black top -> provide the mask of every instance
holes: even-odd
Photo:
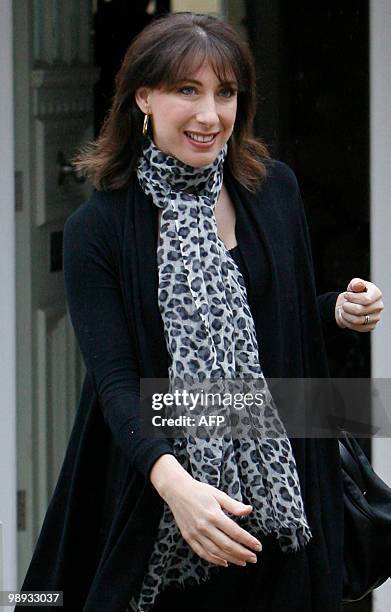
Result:
[[[246,286],[247,292],[249,287],[249,281],[250,283],[249,276],[247,266],[244,261],[242,254],[240,250],[239,243],[236,246],[228,250],[228,252],[236,263],[243,277]]]
[[[139,378],[167,378],[169,360],[158,303],[158,279],[156,255],[158,210],[134,179],[126,190],[95,192],[67,221],[64,230],[64,273],[69,310],[87,372],[61,472],[22,590],[63,590],[65,610],[123,612],[132,595],[138,591],[148,566],[163,508],[162,500],[148,480],[150,468],[160,455],[171,450],[169,442],[143,439],[138,424],[140,417]],[[262,295],[262,283],[250,281],[248,298],[263,356],[261,363],[265,377],[320,377],[328,375],[320,320],[338,329],[333,318],[337,292],[320,301],[316,297],[308,233],[296,177],[285,164],[270,160],[266,182],[255,194],[248,191],[227,173],[223,179],[236,209],[236,236],[250,279],[264,249],[270,269],[271,287]],[[314,538],[302,553],[283,554],[277,549],[261,553],[259,566],[239,568],[264,573],[256,591],[249,579],[247,593],[254,593],[255,603],[246,608],[254,611],[339,612],[341,605],[343,535],[343,502],[339,453],[337,440],[305,438],[292,441],[307,516]],[[228,586],[230,574],[228,567],[221,572]]]
[[[237,264],[245,282],[246,287],[248,294],[255,291],[259,295],[265,294],[269,291],[271,279],[270,268],[263,245],[259,250],[258,256],[256,260],[252,259],[245,260],[239,242],[236,246],[228,250],[228,252]]]

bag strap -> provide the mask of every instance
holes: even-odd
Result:
[[[363,478],[362,474],[359,468],[359,460],[356,454],[353,455],[346,447],[343,442],[344,441],[339,440],[339,449],[343,468],[361,490],[363,493],[365,490],[365,482]]]

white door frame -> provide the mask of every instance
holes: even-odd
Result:
[[[0,553],[0,590],[15,590],[17,579],[16,485],[16,391],[15,387],[16,373],[15,351],[16,345],[15,318],[15,262],[14,161],[13,100],[13,47],[12,0],[0,0],[0,77],[1,87],[0,94],[1,102],[0,125],[0,283],[1,290],[0,301],[0,341],[1,345],[0,382],[0,520],[1,524],[3,549]]]
[[[373,333],[371,345],[372,378],[391,378],[390,342],[391,338],[391,278],[390,274],[391,244],[389,236],[391,227],[391,174],[390,170],[391,152],[391,26],[391,5],[389,0],[370,0],[370,174],[371,196],[370,208],[371,252],[371,278],[382,290],[384,296],[385,308],[379,330]],[[372,457],[374,468],[387,483],[391,486],[391,440],[387,438],[375,438],[372,443]],[[373,612],[386,612],[390,609],[391,591],[391,580],[388,580],[384,585],[375,591],[373,599]]]

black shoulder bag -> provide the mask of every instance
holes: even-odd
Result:
[[[357,601],[379,586],[389,578],[391,573],[391,490],[386,484],[374,471],[364,452],[353,436],[346,431],[342,431],[339,446],[341,459],[344,497],[344,519],[345,523],[344,544],[344,554],[343,601]]]

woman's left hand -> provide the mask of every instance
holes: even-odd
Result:
[[[374,284],[359,278],[354,278],[349,283],[346,291],[338,295],[335,310],[335,317],[338,326],[342,328],[348,328],[355,331],[362,332],[372,331],[377,325],[380,320],[382,310],[384,309],[381,290]]]

